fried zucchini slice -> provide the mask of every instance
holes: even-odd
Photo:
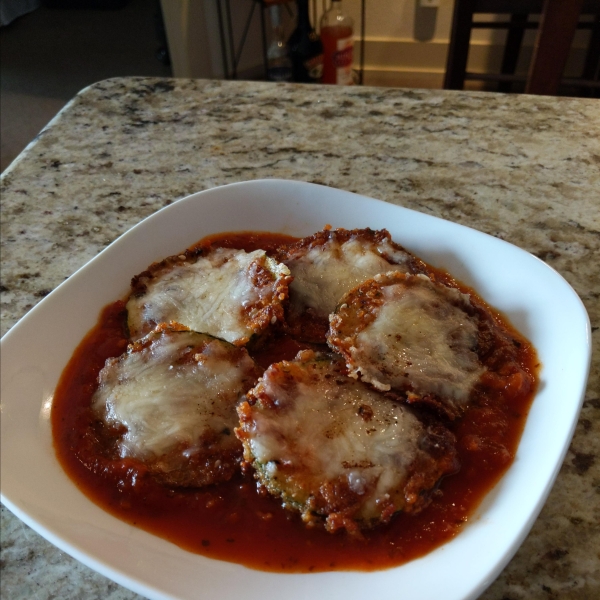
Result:
[[[185,325],[191,329],[218,337],[236,345],[246,345],[253,335],[258,334],[275,322],[284,320],[283,303],[287,300],[289,284],[291,280],[288,268],[267,256],[263,249],[248,253],[242,250],[222,248],[210,248],[186,252],[151,265],[149,269],[133,278],[131,294],[127,304],[129,330],[133,339],[139,339],[160,323],[173,321]]]
[[[309,524],[321,522],[332,532],[343,528],[353,533],[389,521],[397,511],[416,513],[424,508],[441,477],[457,470],[457,462],[454,436],[440,424],[424,425],[410,407],[390,399],[366,385],[347,376],[343,361],[332,355],[320,355],[308,350],[300,353],[295,360],[272,364],[256,386],[239,406],[240,427],[234,430],[244,446],[244,460],[254,467],[256,478],[271,494],[282,499],[285,507],[300,512],[304,521]]]
[[[486,370],[484,362],[484,340],[494,336],[493,319],[480,308],[472,304],[470,296],[448,286],[433,282],[425,275],[410,275],[391,272],[379,275],[359,286],[343,297],[335,313],[331,317],[327,339],[329,346],[343,355],[351,375],[369,383],[379,390],[405,393],[409,402],[427,402],[438,407],[452,418],[463,411]]]
[[[281,249],[277,256],[279,260],[288,266],[294,279],[290,287],[290,302],[287,318],[288,324],[294,336],[309,342],[323,342],[328,328],[328,318],[344,294],[366,280],[379,273],[395,270],[412,273],[426,272],[426,265],[399,245],[393,242],[389,233],[385,230],[358,229],[354,230],[324,230]]]
[[[92,399],[92,409],[109,430],[117,430],[115,453],[122,457],[140,460],[159,481],[172,485],[197,487],[228,480],[238,468],[243,449],[233,432],[238,423],[236,405],[245,392],[255,384],[261,372],[245,350],[218,339],[174,325],[162,325],[129,347],[122,357],[108,359],[99,376],[99,386]]]

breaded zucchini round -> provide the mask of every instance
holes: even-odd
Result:
[[[224,341],[174,325],[162,325],[129,347],[125,355],[108,360],[99,375],[99,386],[92,400],[92,409],[107,427],[118,431],[116,452],[122,458],[130,457],[140,461],[162,482],[177,486],[203,486],[229,479],[238,468],[243,448],[233,432],[238,423],[236,405],[245,392],[257,382],[260,372],[244,348],[238,348]]]
[[[416,513],[426,506],[440,478],[457,470],[457,461],[453,435],[441,425],[424,425],[409,407],[389,399],[366,385],[347,376],[343,362],[332,355],[322,355],[303,350],[294,361],[272,364],[239,407],[240,426],[235,432],[244,445],[244,460],[254,467],[257,479],[271,494],[282,498],[285,507],[299,511],[307,523],[324,522],[329,532],[344,528],[351,532],[388,522],[397,511]]]
[[[405,394],[409,402],[423,401],[436,405],[451,417],[461,413],[486,370],[483,360],[485,339],[493,335],[493,321],[485,312],[471,303],[470,296],[448,286],[434,282],[424,275],[409,275],[392,272],[379,275],[357,287],[342,298],[340,305],[330,319],[330,328],[327,338],[329,346],[344,355],[350,374],[383,391],[393,390]]]
[[[218,337],[236,345],[245,345],[253,335],[261,332],[271,324],[284,320],[283,302],[287,300],[290,277],[288,268],[267,256],[263,249],[248,253],[243,250],[223,248],[203,248],[170,257],[152,266],[132,279],[132,292],[127,303],[128,323],[131,337],[136,340],[149,332],[159,323],[175,321],[192,329]]]
[[[428,269],[423,262],[392,241],[389,233],[385,230],[358,229],[354,230],[337,229],[322,231],[280,249],[276,259],[288,266],[294,279],[290,287],[290,302],[286,320],[294,336],[309,342],[323,342],[328,328],[328,318],[344,294],[366,280],[379,273],[395,270],[412,273],[425,273]]]

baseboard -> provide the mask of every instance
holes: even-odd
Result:
[[[436,73],[405,71],[391,69],[387,70],[372,68],[365,68],[363,75],[363,84],[369,86],[413,88],[439,89],[443,87],[444,72]]]
[[[365,39],[364,54],[364,71],[372,81],[390,80],[396,77],[422,77],[425,83],[437,81],[445,72],[448,48],[448,40],[421,42],[410,39],[390,39],[370,37]],[[504,48],[504,44],[492,44],[488,42],[472,41],[469,50],[468,71],[476,73],[498,73],[500,69]],[[573,47],[565,71],[566,77],[577,77],[582,72],[586,51],[585,47]],[[517,68],[517,73],[526,75],[533,50],[532,46],[523,46],[521,51]],[[354,65],[357,69],[360,64],[360,41],[355,44]]]

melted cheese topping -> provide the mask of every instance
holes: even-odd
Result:
[[[251,336],[268,325],[272,317],[265,318],[270,303],[281,304],[280,291],[281,279],[289,276],[288,268],[268,258],[262,249],[250,253],[240,250],[217,248],[205,257],[200,257],[195,263],[183,262],[174,266],[148,282],[146,295],[139,297],[132,296],[127,305],[130,327],[133,333],[143,333],[147,330],[146,323],[156,324],[173,321],[184,325],[195,331],[207,333],[238,345],[247,343]],[[256,285],[257,270],[265,270],[272,274],[272,281],[267,285]]]
[[[419,279],[421,283],[407,286],[403,284],[390,285],[382,288],[384,300],[375,319],[358,334],[354,346],[349,349],[354,372],[360,372],[362,379],[382,390],[397,389],[403,390],[410,389],[418,395],[433,394],[461,405],[467,402],[474,386],[480,378],[484,370],[475,351],[478,339],[478,324],[476,318],[469,316],[463,308],[470,304],[469,297],[455,289],[432,283],[426,276],[418,275],[412,281]]]
[[[273,405],[256,405],[251,409],[252,421],[242,424],[247,434],[244,444],[254,460],[261,464],[263,476],[271,480],[267,485],[272,491],[275,486],[292,502],[304,502],[311,496],[318,495],[322,485],[328,482],[344,482],[352,492],[360,497],[362,507],[356,517],[367,520],[379,518],[382,508],[381,501],[396,495],[395,508],[400,510],[404,502],[402,491],[411,464],[417,455],[419,440],[423,434],[423,427],[416,417],[402,405],[387,399],[363,384],[339,373],[327,360],[301,367],[282,363],[270,366],[254,393],[261,398],[268,397]],[[290,386],[289,373],[294,377],[294,385]]]
[[[235,349],[218,340],[212,340],[192,357],[185,355],[189,348],[208,337],[192,332],[178,332],[173,334],[149,335],[153,341],[140,350],[131,350],[119,359],[108,360],[99,377],[99,387],[93,398],[93,409],[107,424],[125,426],[127,430],[118,443],[121,457],[134,457],[144,461],[152,461],[175,450],[184,459],[199,449],[202,437],[208,434],[219,437],[219,443],[224,449],[239,444],[232,432],[237,423],[236,403],[244,392],[244,380],[255,366],[251,358],[243,351]],[[236,351],[234,358],[230,349]]]
[[[319,316],[326,317],[332,312],[343,295],[366,280],[379,273],[395,270],[404,272],[408,270],[406,263],[409,257],[407,253],[397,249],[387,241],[376,244],[359,239],[351,239],[341,245],[335,238],[330,238],[325,244],[312,247],[304,255],[286,262],[294,278],[290,288],[290,301],[294,310],[300,312],[309,307]]]

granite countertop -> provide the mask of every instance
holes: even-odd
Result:
[[[594,354],[586,397],[572,444],[547,502],[527,539],[504,571],[482,596],[485,600],[590,599],[600,597],[600,311],[600,101],[592,100],[425,90],[317,87],[281,84],[127,78],[102,81],[81,92],[2,175],[2,333],[73,272],[142,218],[189,193],[236,181],[275,177],[320,183],[371,196],[470,226],[522,247],[548,263],[566,278],[582,298],[592,322]],[[129,599],[139,597],[78,563],[41,538],[2,507],[1,592],[8,599],[92,598]]]

